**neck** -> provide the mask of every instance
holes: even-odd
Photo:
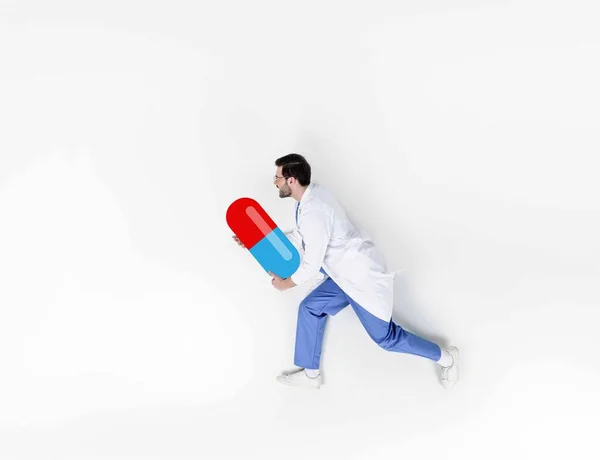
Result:
[[[297,201],[300,202],[302,198],[307,187],[308,186],[300,186],[298,189],[293,192],[291,196]]]

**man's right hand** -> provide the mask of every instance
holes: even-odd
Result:
[[[237,244],[242,247],[245,248],[245,246],[244,245],[236,235],[235,235],[232,237]]]

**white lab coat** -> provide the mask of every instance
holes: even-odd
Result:
[[[294,229],[284,233],[299,251],[302,257],[301,265],[291,278],[297,285],[307,282],[315,276],[323,276],[319,271],[322,267],[332,280],[350,297],[373,315],[385,321],[391,321],[393,306],[393,289],[395,273],[387,271],[385,259],[364,230],[356,227],[349,219],[344,209],[328,188],[313,182],[307,187],[299,204],[298,215],[298,223]],[[304,240],[305,250],[301,249]]]

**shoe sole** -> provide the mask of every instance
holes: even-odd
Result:
[[[299,388],[303,389],[316,390],[320,389],[321,385],[315,386],[311,386],[295,385],[286,381],[286,380],[281,379],[277,378],[276,380],[280,383],[287,386]]]
[[[280,374],[285,376],[288,375],[289,375],[295,372],[296,372],[296,370],[293,370],[289,371],[284,371]],[[325,384],[325,380],[322,372],[321,375],[321,386]]]
[[[453,346],[452,346],[445,350],[447,350],[451,348],[453,352],[456,356],[452,355],[452,356],[456,358],[457,372],[457,381],[449,385],[445,385],[443,382],[442,385],[445,389],[451,389],[455,387],[459,379],[460,375],[460,353],[458,348]]]

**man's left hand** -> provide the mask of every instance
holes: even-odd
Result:
[[[293,287],[297,285],[289,278],[284,279],[273,273],[273,272],[269,271],[268,273],[273,277],[272,281],[272,285],[277,289],[281,291],[284,291]]]

